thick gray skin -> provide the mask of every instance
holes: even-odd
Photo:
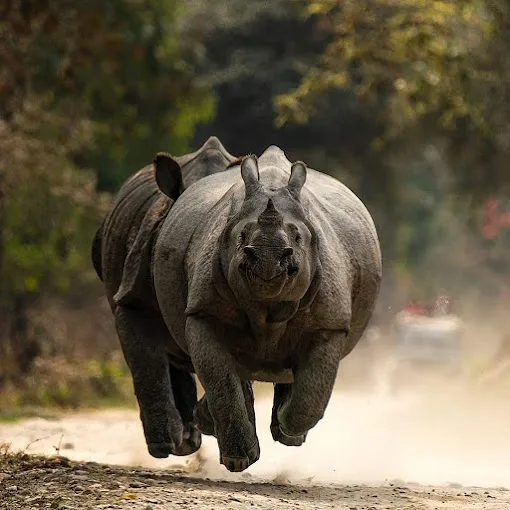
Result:
[[[189,355],[207,395],[196,408],[199,429],[217,436],[221,462],[231,471],[242,471],[259,458],[260,451],[256,432],[252,398],[246,395],[246,381],[255,380],[276,382],[271,430],[274,439],[284,444],[298,446],[305,441],[307,433],[323,416],[331,395],[340,360],[352,350],[360,338],[371,316],[379,290],[382,270],[379,242],[371,216],[362,203],[350,190],[332,177],[307,168],[302,162],[291,164],[279,148],[272,146],[258,159],[252,155],[225,172],[205,178],[183,193],[164,221],[155,246],[154,265],[156,295],[164,320],[180,348]]]
[[[201,437],[193,417],[193,412],[197,399],[196,383],[191,372],[193,368],[188,357],[174,342],[162,318],[156,298],[152,278],[152,253],[161,223],[183,189],[211,173],[223,171],[235,158],[228,153],[217,138],[211,136],[197,152],[174,159],[164,154],[159,154],[152,165],[146,167],[129,178],[121,188],[112,207],[95,236],[92,248],[92,258],[97,274],[104,283],[108,300],[115,319],[117,331],[126,361],[131,371],[148,449],[152,456],[162,458],[170,455],[189,455],[200,447]]]

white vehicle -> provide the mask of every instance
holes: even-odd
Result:
[[[419,381],[430,374],[439,375],[456,376],[461,374],[463,369],[463,323],[461,319],[453,314],[433,317],[422,315],[413,315],[402,311],[396,318],[394,327],[391,378],[392,386]]]

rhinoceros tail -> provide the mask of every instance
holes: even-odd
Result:
[[[95,270],[100,280],[103,281],[102,266],[102,237],[104,221],[96,232],[92,242],[91,251],[91,259]]]

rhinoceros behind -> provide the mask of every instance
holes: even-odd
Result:
[[[371,216],[362,203],[351,191],[334,178],[307,168],[303,162],[290,163],[279,148],[271,146],[258,159],[253,156],[245,157],[230,169],[203,179],[182,194],[163,222],[154,251],[154,279],[158,305],[172,336],[182,350],[188,354],[206,394],[195,410],[200,431],[217,437],[221,461],[230,471],[241,471],[260,458],[250,380],[276,382],[271,429],[274,439],[286,445],[300,445],[305,441],[307,432],[322,418],[331,395],[340,360],[352,350],[360,338],[373,311],[381,280],[381,254],[377,235]]]
[[[92,245],[92,260],[98,276],[104,283],[108,300],[115,317],[117,330],[126,361],[131,371],[149,452],[156,457],[166,457],[170,454],[187,455],[200,448],[201,438],[193,419],[193,412],[197,399],[196,386],[188,356],[175,344],[160,314],[152,279],[152,253],[160,225],[182,190],[209,174],[225,170],[235,159],[215,137],[210,137],[198,151],[175,159],[163,153],[155,157],[154,164],[144,168],[132,176],[123,184],[109,212],[97,232]]]

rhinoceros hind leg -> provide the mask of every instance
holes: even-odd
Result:
[[[171,365],[170,366],[170,374],[175,402],[183,423],[183,441],[179,447],[174,448],[173,455],[184,456],[189,455],[197,451],[201,445],[201,434],[197,426],[197,422],[194,416],[194,410],[197,403],[197,389],[195,380],[193,374],[185,370],[181,370]]]
[[[153,457],[164,458],[180,449],[183,442],[184,429],[182,419],[176,407],[172,386],[169,363],[164,344],[165,333],[163,321],[152,313],[142,310],[122,306],[118,306],[115,312],[116,326],[124,355],[132,375],[135,394],[137,398],[140,410],[140,415],[149,452]]]
[[[207,398],[205,394],[198,402],[195,408],[194,412],[194,416],[197,423],[198,427],[202,434],[211,436],[215,436],[214,427],[214,423],[208,407]]]

